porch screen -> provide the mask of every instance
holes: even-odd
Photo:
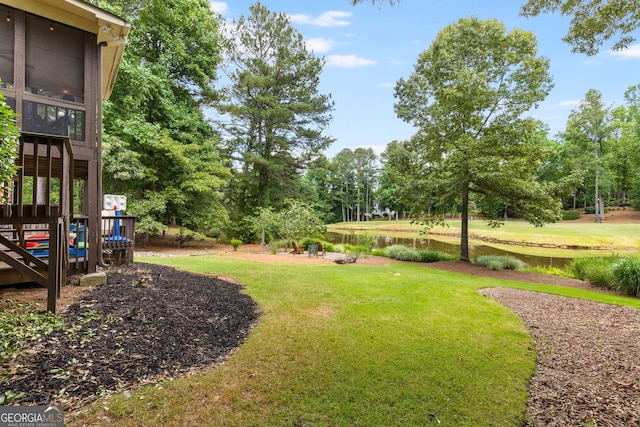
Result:
[[[13,9],[0,5],[0,87],[13,89],[14,79],[14,26],[15,18]]]
[[[85,111],[33,102],[23,101],[23,116],[22,127],[23,131],[54,135],[68,136],[71,140],[83,141],[85,138]]]
[[[25,35],[26,51],[25,91],[39,95],[78,102],[84,102],[84,33],[76,29],[32,15],[26,15],[26,31]]]

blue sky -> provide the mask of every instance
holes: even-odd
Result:
[[[640,40],[623,52],[611,52],[607,44],[598,55],[590,57],[571,53],[571,47],[561,40],[569,27],[569,19],[558,15],[546,15],[535,18],[519,18],[519,9],[524,0],[450,0],[446,1],[404,0],[398,5],[377,7],[366,1],[357,6],[351,6],[350,0],[261,0],[270,11],[285,13],[290,16],[292,25],[303,35],[308,48],[327,60],[321,78],[320,93],[332,95],[335,105],[332,124],[325,132],[337,141],[324,153],[331,158],[343,148],[372,147],[379,155],[390,141],[409,139],[415,132],[414,128],[397,118],[393,110],[395,100],[393,96],[396,80],[409,76],[420,53],[428,48],[441,29],[463,17],[475,16],[481,19],[495,18],[503,22],[507,29],[520,28],[532,31],[537,36],[539,54],[549,58],[555,85],[548,97],[532,114],[550,127],[552,136],[564,129],[569,112],[576,107],[587,91],[592,88],[600,91],[606,104],[614,107],[622,104],[625,90],[629,87],[640,83]],[[248,7],[257,2],[246,0],[212,1],[212,8],[228,20],[248,15]]]

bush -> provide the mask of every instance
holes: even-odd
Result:
[[[587,207],[584,209],[584,213],[587,214],[595,214],[595,207]]]
[[[481,265],[492,270],[519,270],[523,269],[526,265],[523,261],[511,256],[479,256],[472,261],[476,264]]]
[[[318,243],[318,238],[306,237],[299,242],[299,246],[304,247],[306,251],[307,248],[308,250],[308,246],[312,244],[316,244],[317,241]]]
[[[425,250],[417,250],[409,248],[403,245],[394,245],[384,248],[383,253],[386,257],[402,261],[419,262],[427,263],[441,261],[458,259],[456,256],[437,251]]]
[[[587,281],[593,285],[615,290],[616,286],[615,278],[613,274],[613,265],[619,260],[619,256],[610,256],[608,257],[594,257],[576,258],[570,263],[568,268],[576,278]]]
[[[242,240],[236,239],[231,239],[230,242],[234,249],[234,251],[237,251],[239,246],[243,243]]]
[[[562,277],[575,278],[572,272],[567,269],[563,269],[555,267],[547,266],[537,266],[535,267],[525,267],[523,270],[527,272],[531,272],[541,274],[545,274],[558,276]]]
[[[178,243],[178,247],[181,247],[187,243],[190,242],[195,239],[195,233],[192,231],[183,227],[181,227],[176,235],[176,240]]]
[[[410,260],[412,251],[411,249],[403,245],[392,245],[384,248],[384,253],[386,257],[399,260]]]
[[[372,255],[375,256],[381,256],[385,257],[386,256],[385,251],[385,249],[377,248],[372,251]]]
[[[579,218],[580,214],[581,213],[577,210],[573,209],[574,210],[567,210],[563,211],[562,216],[562,220],[575,220]]]
[[[623,259],[619,262],[614,264],[612,268],[612,272],[615,279],[616,284],[619,289],[632,296],[640,297],[640,257],[629,257]]]

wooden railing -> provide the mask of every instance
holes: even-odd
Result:
[[[112,265],[132,264],[135,242],[135,216],[102,216],[102,231],[101,235],[102,243],[102,257],[104,263]]]

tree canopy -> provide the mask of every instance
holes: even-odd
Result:
[[[4,187],[13,182],[13,180],[17,171],[17,167],[14,162],[17,156],[17,146],[19,135],[19,131],[15,122],[16,116],[13,110],[6,104],[4,95],[0,92],[0,203],[7,201],[8,192],[3,190]]]
[[[460,259],[468,261],[468,213],[470,192],[486,205],[506,201],[536,226],[559,219],[561,207],[557,194],[558,184],[536,182],[536,174],[546,155],[543,148],[535,139],[536,122],[524,115],[545,98],[552,86],[548,59],[537,56],[536,39],[531,32],[516,29],[506,33],[504,25],[495,20],[480,20],[476,18],[464,18],[441,30],[429,48],[421,53],[410,77],[398,81],[395,92],[396,99],[395,110],[399,117],[417,127],[419,132],[406,144],[412,155],[411,161],[420,173],[420,177],[436,189],[438,200],[432,200],[437,209],[443,201],[459,200],[462,214],[461,247]],[[425,213],[429,206],[422,206]]]
[[[250,214],[256,206],[282,208],[285,199],[297,197],[302,170],[321,154],[333,141],[323,134],[331,119],[333,104],[329,95],[318,93],[319,78],[325,61],[307,50],[302,35],[291,26],[287,15],[270,11],[259,2],[249,7],[249,16],[243,16],[234,22],[228,35],[225,52],[228,59],[226,73],[231,83],[222,90],[222,100],[216,105],[221,115],[220,122],[225,136],[227,151],[236,167],[232,189],[229,193],[230,205],[238,217]]]
[[[527,0],[522,9],[522,15],[529,17],[536,16],[545,13],[559,13],[563,15],[572,17],[568,32],[563,40],[572,46],[573,51],[589,55],[596,55],[605,42],[617,36],[617,40],[613,43],[612,50],[619,50],[627,47],[636,40],[632,33],[640,27],[640,0]]]
[[[220,157],[218,148],[220,138],[204,117],[201,106],[215,97],[214,84],[221,59],[221,41],[218,28],[219,24],[207,0],[183,0],[132,2],[113,0],[109,3],[112,11],[122,14],[133,24],[128,43],[110,101],[104,104],[104,126],[103,183],[106,191],[131,196],[130,213],[139,216],[139,230],[154,233],[174,220],[196,231],[208,232],[225,224],[227,217],[222,201],[222,191],[229,177],[228,167]]]
[[[606,41],[618,36],[612,47],[612,50],[619,50],[627,47],[637,39],[631,34],[640,27],[640,0],[527,0],[521,9],[521,15],[528,17],[538,16],[545,13],[559,13],[565,16],[571,16],[571,22],[567,35],[562,39],[572,46],[573,51],[589,55],[595,55]],[[386,3],[393,5],[398,4],[402,0],[351,0],[352,5],[370,1],[373,5],[380,5]]]

